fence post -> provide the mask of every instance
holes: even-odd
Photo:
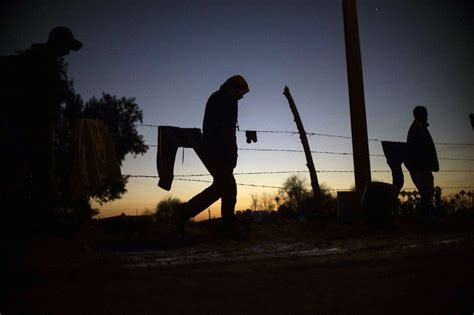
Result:
[[[318,180],[309,145],[307,138],[307,135],[305,131],[299,114],[294,101],[290,92],[289,87],[285,86],[283,94],[285,95],[289,103],[290,108],[293,114],[295,123],[296,123],[297,127],[304,150],[305,156],[306,156],[307,166],[309,170],[312,189],[316,206],[318,205],[320,200],[320,189]]]
[[[351,123],[353,154],[356,192],[361,196],[367,184],[371,182],[371,178],[367,128],[362,67],[357,16],[356,0],[343,0],[343,11],[345,42],[347,69]]]

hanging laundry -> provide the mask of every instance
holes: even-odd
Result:
[[[72,139],[74,153],[72,170],[69,183],[71,196],[76,199],[91,196],[97,193],[107,185],[120,181],[122,177],[113,142],[111,137],[104,123],[100,120],[86,119],[78,119],[75,123],[72,134],[73,140]]]
[[[201,158],[201,145],[202,137],[201,130],[197,128],[182,128],[170,126],[159,126],[158,129],[157,167],[159,178],[158,186],[169,191],[171,187],[174,176],[174,167],[177,150],[180,147],[193,148],[199,157]]]
[[[387,160],[387,164],[388,164],[391,170],[392,174],[392,183],[398,193],[404,185],[404,177],[401,165],[406,161],[407,153],[407,144],[404,142],[400,142],[382,141],[382,146],[384,154]]]
[[[251,142],[255,142],[256,144],[257,140],[257,133],[256,131],[248,130],[246,132],[246,142],[250,144]]]

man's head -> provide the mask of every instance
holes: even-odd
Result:
[[[416,106],[413,111],[414,118],[419,121],[422,122],[427,122],[428,118],[428,115],[426,107],[422,106]]]
[[[59,26],[54,28],[50,31],[47,44],[52,50],[57,57],[61,57],[69,54],[70,50],[77,51],[82,47],[82,43],[76,39],[74,37],[71,31],[67,28],[63,26]]]
[[[245,94],[249,92],[249,88],[247,83],[245,79],[240,75],[236,75],[231,77],[225,81],[221,88],[227,91],[237,100],[242,99],[242,98]]]

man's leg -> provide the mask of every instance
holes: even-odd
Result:
[[[249,240],[245,233],[242,226],[238,223],[235,214],[235,206],[237,199],[237,186],[231,169],[222,179],[222,190],[221,205],[222,225],[223,231],[226,236],[234,240],[244,241]]]
[[[430,171],[419,170],[415,171],[410,171],[411,176],[413,181],[419,192],[421,201],[419,214],[424,217],[432,217],[433,211],[433,204],[432,204],[434,193],[434,179],[432,174]]]
[[[237,187],[235,179],[231,171],[222,178],[221,210],[221,214],[224,224],[231,224],[229,225],[235,224],[235,206],[237,199]]]
[[[218,161],[216,161],[205,159],[203,161],[213,177],[213,184],[192,198],[186,203],[182,205],[180,210],[181,212],[180,216],[187,220],[188,219],[197,215],[206,209],[216,201],[222,196],[222,191],[223,183],[222,176],[223,172],[222,167]]]
[[[232,221],[234,218],[234,213],[237,191],[235,179],[232,173],[233,169],[225,165],[220,165],[223,163],[212,163],[212,165],[207,164],[213,178],[213,184],[203,191],[189,200],[185,205],[183,211],[187,217],[194,217],[203,211],[220,198],[222,198],[221,209],[221,214],[224,219],[228,219]]]
[[[183,204],[182,213],[183,217],[187,219],[191,218],[197,215],[206,209],[221,197],[221,193],[219,183],[214,179],[213,184],[197,195],[190,199],[187,203]]]

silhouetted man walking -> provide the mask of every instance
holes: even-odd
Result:
[[[212,185],[191,199],[176,210],[176,216],[181,230],[184,229],[184,223],[190,218],[195,216],[207,208],[221,197],[221,212],[223,224],[228,231],[232,231],[235,227],[235,208],[237,189],[233,171],[237,163],[237,148],[236,133],[238,113],[238,101],[249,91],[248,84],[242,76],[237,75],[231,77],[221,86],[219,90],[213,93],[207,101],[203,123],[203,132],[201,152],[200,156],[209,171],[213,177],[213,181]]]
[[[433,212],[433,206],[432,202],[434,194],[434,179],[432,173],[439,171],[439,165],[435,146],[432,138],[427,128],[429,125],[427,121],[428,117],[427,109],[422,106],[416,106],[413,111],[415,119],[408,132],[407,139],[408,152],[407,156],[407,160],[405,164],[409,171],[412,179],[420,194],[421,200],[420,208],[418,214],[426,220],[432,220]]]
[[[61,103],[65,101],[68,88],[68,83],[61,72],[60,58],[68,54],[71,50],[76,51],[82,47],[82,43],[75,39],[72,33],[68,28],[60,26],[52,29],[45,44],[33,44],[30,49],[21,54],[17,55],[2,57],[2,78],[0,93],[3,102],[1,123],[2,137],[1,142],[2,182],[2,198],[26,198],[46,206],[57,197],[56,186],[54,172],[53,142],[54,129]],[[31,195],[27,196],[26,190],[31,190]]]

